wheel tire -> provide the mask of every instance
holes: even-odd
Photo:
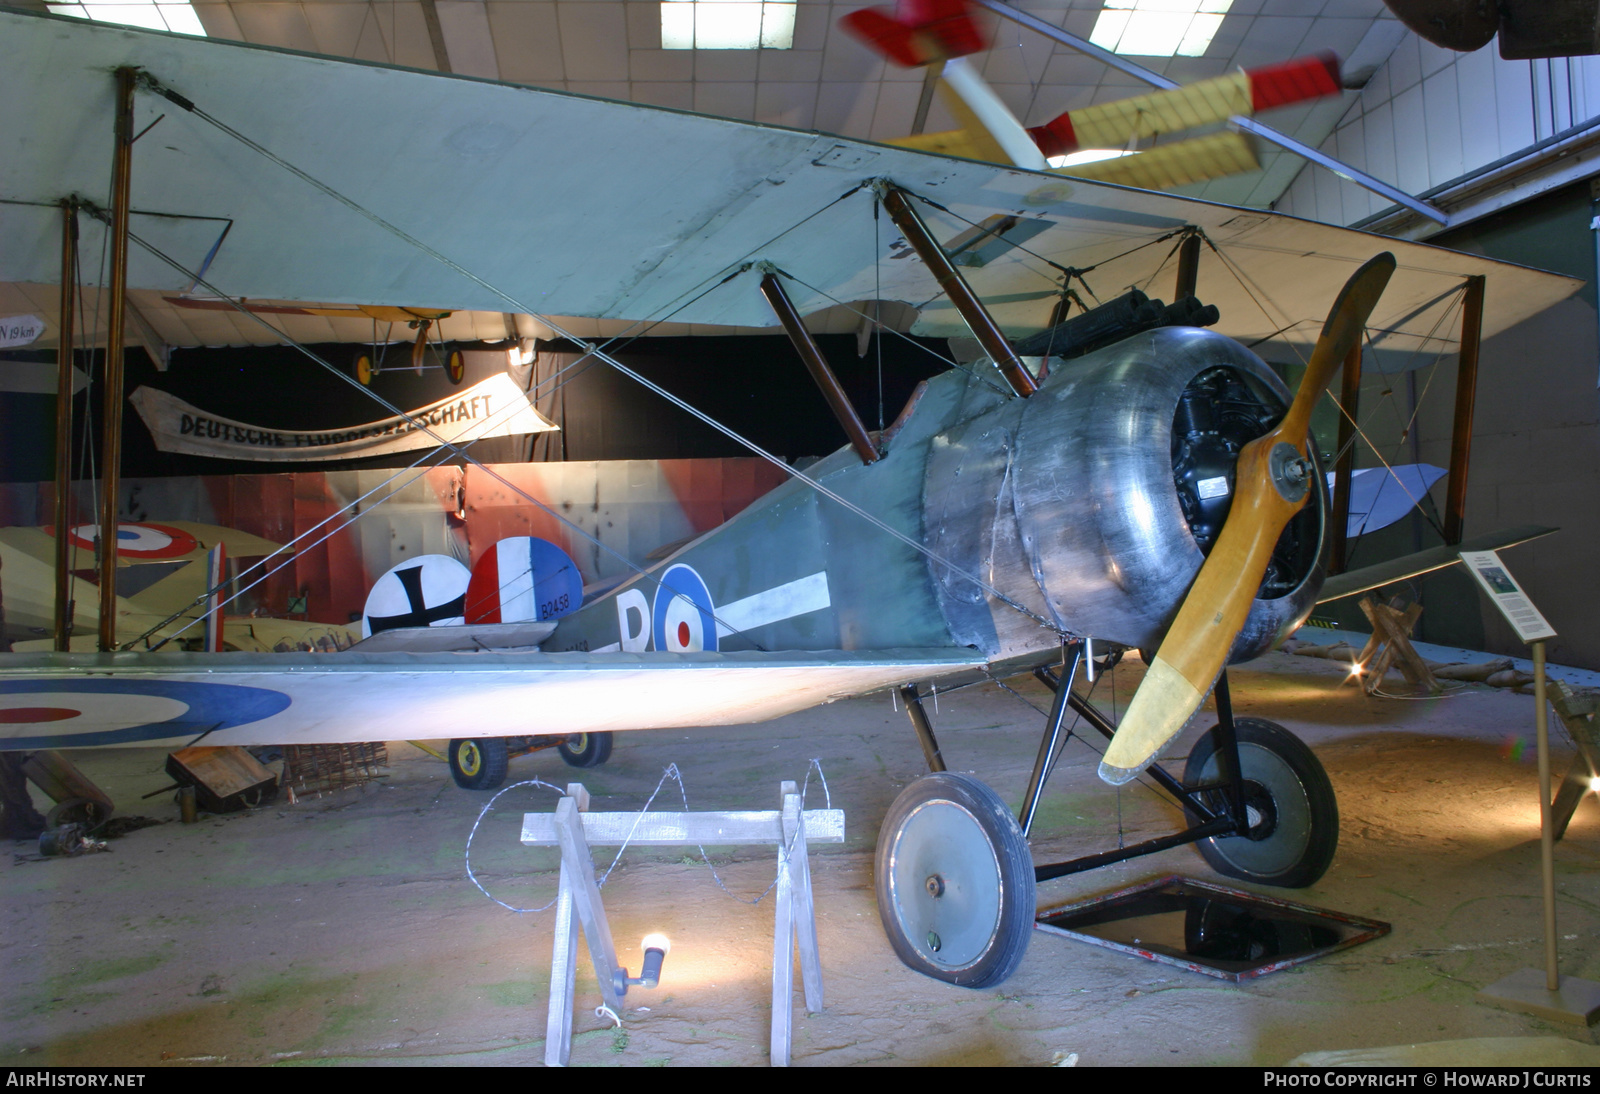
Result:
[[[493,790],[505,781],[509,763],[509,753],[505,738],[488,738],[484,739],[457,739],[450,742],[448,756],[452,777],[458,786],[472,790]]]
[[[74,823],[81,825],[86,831],[99,826],[108,816],[107,811],[102,803],[93,799],[77,797],[70,797],[54,805],[46,814],[45,822],[47,829],[55,829],[65,824]]]
[[[1003,982],[1018,968],[1032,936],[1036,909],[1034,869],[1025,837],[1006,804],[986,784],[968,776],[943,772],[917,779],[896,798],[880,829],[876,859],[876,890],[880,917],[892,947],[905,965],[930,977],[964,987],[983,988]]]
[[[369,354],[362,353],[355,358],[354,370],[355,376],[363,386],[370,386],[373,378],[377,371]]]
[[[1314,884],[1329,868],[1338,845],[1339,821],[1336,797],[1322,765],[1307,746],[1282,726],[1262,719],[1240,718],[1235,721],[1247,806],[1252,825],[1250,833],[1202,840],[1196,846],[1209,865],[1225,876],[1281,887],[1301,888]],[[1221,778],[1215,727],[1198,741],[1185,764],[1183,782],[1188,785]],[[1221,792],[1210,792],[1208,804],[1219,810],[1225,806]],[[1199,819],[1190,811],[1191,824]]]
[[[463,352],[459,350],[451,350],[445,356],[445,369],[447,378],[452,386],[458,386],[462,383],[465,373]]]
[[[608,760],[612,752],[614,735],[611,731],[573,735],[558,745],[557,749],[562,758],[568,765],[578,768],[591,768],[600,766]]]

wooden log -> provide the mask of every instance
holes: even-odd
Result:
[[[1382,648],[1367,673],[1367,689],[1369,694],[1376,690],[1391,665],[1398,668],[1411,685],[1432,692],[1440,691],[1441,687],[1426,664],[1411,645],[1409,636],[1422,610],[1420,604],[1411,604],[1402,611],[1397,608],[1398,600],[1387,605],[1378,604],[1371,596],[1361,598],[1359,606],[1374,628],[1367,647],[1371,649]]]
[[[1430,668],[1437,679],[1455,681],[1484,683],[1493,674],[1513,668],[1513,662],[1509,659],[1499,659],[1491,662],[1475,664],[1448,664]]]

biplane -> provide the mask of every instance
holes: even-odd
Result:
[[[878,885],[883,924],[900,958],[923,973],[971,987],[998,983],[1017,967],[1031,933],[1036,881],[1156,849],[1148,844],[1067,864],[1034,866],[1026,835],[1070,708],[1110,739],[1100,772],[1115,783],[1144,770],[1182,804],[1194,823],[1159,846],[1194,842],[1219,871],[1269,884],[1307,885],[1328,867],[1337,837],[1337,804],[1314,755],[1278,725],[1230,715],[1225,666],[1260,654],[1330,593],[1323,566],[1329,506],[1305,415],[1356,344],[1390,362],[1441,350],[1435,333],[1470,284],[1489,281],[1481,332],[1489,337],[1574,292],[1576,281],[1475,257],[1282,216],[910,149],[517,86],[6,11],[0,25],[11,58],[0,79],[11,117],[0,162],[0,280],[48,283],[60,277],[61,200],[77,193],[103,206],[120,95],[132,113],[128,284],[167,293],[201,285],[220,297],[361,304],[425,300],[444,310],[534,313],[560,332],[562,316],[784,328],[826,389],[829,377],[800,317],[828,307],[897,300],[917,310],[912,332],[976,345],[922,387],[886,429],[869,431],[840,399],[834,401],[848,444],[667,558],[545,620],[532,640],[469,653],[453,645],[319,654],[28,653],[0,659],[0,747],[358,742],[374,734],[465,739],[492,753],[498,739],[760,721],[842,697],[899,688],[933,772],[902,792],[879,833]],[[1035,672],[1056,692],[1019,817],[981,780],[945,771],[918,690],[932,681],[996,678]],[[1078,668],[1124,648],[1149,651],[1146,680],[1119,725],[1073,689]],[[1153,761],[1214,690],[1220,717],[1176,777]],[[700,412],[590,341],[584,351],[691,413]],[[1204,309],[1135,301],[1175,276],[1178,301],[1204,296]],[[1264,359],[1307,366],[1294,391]]]

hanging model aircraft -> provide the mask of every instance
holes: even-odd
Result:
[[[1472,278],[1490,279],[1482,333],[1490,336],[1575,291],[1575,281],[1469,256],[1274,215],[866,142],[505,85],[8,12],[0,32],[14,48],[0,90],[18,120],[0,157],[0,280],[47,282],[58,275],[59,199],[104,186],[119,85],[135,115],[123,138],[147,130],[133,156],[130,283],[171,292],[193,283],[212,236],[184,218],[226,215],[235,224],[208,270],[208,288],[238,296],[359,303],[422,298],[450,308],[739,325],[782,323],[826,389],[829,377],[798,316],[842,301],[898,300],[918,307],[914,333],[975,338],[982,353],[927,382],[887,430],[868,432],[841,398],[834,404],[851,443],[652,568],[541,625],[539,649],[458,652],[458,628],[392,628],[414,651],[263,655],[31,654],[0,659],[0,742],[6,747],[356,742],[374,733],[471,740],[493,775],[494,741],[533,732],[564,735],[763,720],[842,696],[900,687],[934,774],[905,789],[879,840],[879,909],[893,946],[910,967],[957,984],[996,984],[1017,967],[1031,933],[1035,881],[1190,841],[1221,871],[1273,884],[1309,885],[1330,863],[1337,834],[1337,806],[1313,755],[1279,726],[1230,716],[1224,664],[1259,654],[1327,593],[1320,564],[1328,504],[1305,427],[1310,404],[1358,338],[1395,359],[1439,349],[1433,331]],[[1033,867],[1025,837],[1069,707],[1111,739],[1101,773],[1117,783],[1146,768],[1194,820],[1176,836],[1072,863]],[[925,681],[1035,671],[1057,692],[1020,820],[979,780],[945,772],[916,690]],[[1058,324],[1055,303],[1069,287],[1107,299],[1154,282],[1181,248],[1214,314],[1212,329],[1120,319],[1115,300]],[[1153,650],[1145,684],[1119,727],[1071,687],[1089,646]],[[1214,687],[1220,716],[1177,778],[1151,763]],[[942,244],[998,214],[978,261],[955,266]],[[1309,365],[1296,393],[1252,350]],[[687,405],[594,345],[592,355],[682,407]],[[1022,336],[1042,336],[1043,355],[1017,352]],[[423,599],[416,623],[444,609]]]
[[[429,333],[436,324],[452,315],[450,311],[381,305],[327,306],[312,304],[265,304],[240,300],[236,302],[185,297],[166,297],[166,302],[177,307],[196,310],[232,311],[241,309],[252,314],[314,315],[330,318],[366,318],[389,324],[401,323],[416,332],[410,357],[411,368],[419,374],[423,371]],[[465,373],[464,355],[458,350],[449,350],[442,354],[446,376],[453,385],[459,385]],[[368,385],[381,370],[381,361],[374,362],[369,354],[361,354],[356,358],[355,373],[363,385]]]
[[[906,67],[941,66],[938,89],[961,129],[891,139],[893,145],[1058,172],[1076,177],[1153,188],[1170,188],[1260,168],[1253,137],[1228,127],[1153,146],[1152,138],[1205,127],[1303,101],[1335,94],[1342,90],[1338,57],[1327,53],[1231,73],[1175,89],[1137,95],[1061,113],[1049,122],[1022,130],[998,96],[964,58],[990,47],[970,0],[900,0],[895,10],[864,8],[844,16],[839,24],[893,63]],[[1076,162],[1070,157],[1081,152],[1097,153],[1100,158]]]

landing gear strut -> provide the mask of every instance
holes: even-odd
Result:
[[[1059,674],[1040,667],[1034,675],[1056,694],[1018,818],[1013,818],[994,791],[970,776],[948,773],[915,686],[900,689],[932,773],[907,786],[892,806],[879,833],[876,886],[880,917],[897,956],[915,971],[962,986],[983,987],[1003,982],[1019,965],[1032,932],[1036,883],[1191,843],[1220,874],[1271,885],[1300,888],[1315,883],[1331,864],[1338,840],[1338,811],[1331,784],[1312,751],[1280,725],[1258,718],[1233,719],[1226,671],[1214,686],[1219,722],[1195,744],[1180,781],[1156,763],[1147,768],[1148,778],[1182,805],[1190,824],[1181,831],[1122,848],[1054,864],[1033,866],[1026,839],[1047,777],[1071,732],[1063,728],[1068,709],[1109,740],[1117,727],[1087,699],[1071,690],[1083,647],[1072,642],[1064,647]]]

